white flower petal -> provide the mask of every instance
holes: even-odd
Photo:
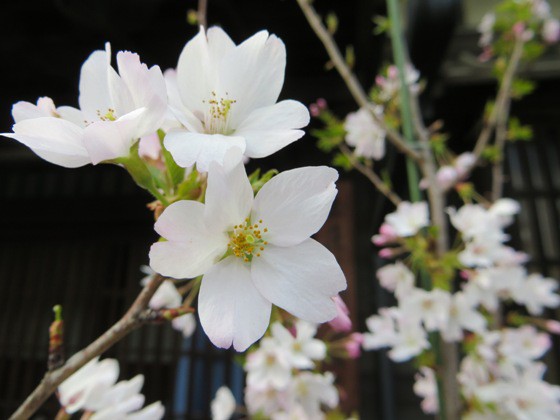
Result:
[[[179,58],[177,69],[177,82],[182,101],[185,106],[193,112],[198,111],[204,113],[208,103],[202,102],[208,100],[211,96],[211,92],[216,90],[219,86],[216,86],[218,64],[225,54],[234,48],[234,44],[228,36],[222,29],[215,27],[208,30],[206,35],[202,26],[199,33],[190,41],[185,46]]]
[[[269,244],[261,253],[261,257],[253,257],[251,265],[251,275],[255,285],[265,298],[299,318],[311,322],[319,323],[328,321],[334,318],[337,313],[335,303],[331,298],[346,288],[346,282],[341,269],[332,253],[323,246],[311,238],[293,247],[279,247]]]
[[[224,231],[228,231],[232,230],[233,226],[242,222],[249,216],[253,200],[253,191],[245,171],[244,165],[240,162],[229,170],[214,164],[208,174],[208,181],[205,199],[205,219],[208,226],[215,226]]]
[[[14,133],[3,133],[2,135],[16,140],[30,148],[39,156],[47,161],[64,167],[73,168],[83,166],[91,162],[89,155],[82,142],[83,130],[78,126],[72,123],[59,118],[49,117],[41,117],[43,118],[26,119],[14,125],[13,128]]]
[[[226,250],[228,239],[227,234],[207,230],[204,223],[204,205],[194,201],[180,201],[170,205],[162,214],[155,224],[155,230],[168,241],[154,243],[150,250],[150,266],[157,272],[163,275],[178,278],[192,278],[205,273]]]
[[[232,127],[237,127],[255,109],[266,106],[273,105],[277,100],[284,81],[284,75],[286,60],[286,51],[283,42],[274,35],[270,35],[265,31],[261,31],[251,37],[224,56],[219,65],[219,79],[223,93],[227,92],[229,98],[238,101],[231,107],[229,118]]]
[[[181,130],[176,130],[167,134],[164,140],[164,147],[171,153],[177,164],[183,167],[190,167],[196,163],[197,169],[202,172],[208,171],[211,163],[216,162],[221,165],[224,165],[225,156],[230,149],[235,148],[240,149],[242,154],[245,150],[245,141],[242,137],[234,136],[226,136],[218,134],[210,134],[192,133]]]
[[[80,108],[87,116],[88,120],[98,119],[97,114],[97,110],[103,114],[113,106],[109,86],[110,53],[110,47],[107,43],[107,51],[98,50],[93,52],[84,63],[81,69],[79,87],[80,94],[79,99]]]
[[[136,136],[139,137],[152,133],[158,130],[163,122],[167,111],[167,93],[166,84],[159,66],[154,66],[148,70],[147,66],[140,61],[139,55],[129,52],[119,52],[117,55],[117,61],[120,75],[130,94],[132,102],[125,112],[127,113],[137,108],[146,107],[149,111],[143,117],[136,128]]]
[[[37,105],[24,101],[19,101],[12,106],[12,115],[15,122],[16,123],[24,120],[45,117],[56,117],[56,108],[51,98],[47,97],[38,98]]]
[[[157,420],[162,419],[165,413],[165,409],[162,404],[158,401],[146,407],[140,411],[130,414],[126,416],[126,420]]]
[[[115,159],[121,157],[125,157],[129,155],[131,146],[138,140],[134,133],[138,124],[146,113],[147,108],[140,108],[125,115],[115,121],[97,121],[87,126],[84,131],[83,143],[90,155],[93,164],[97,164],[103,161]]]
[[[198,300],[198,308],[202,327],[212,342],[218,347],[227,348],[233,344],[236,351],[244,351],[264,334],[269,323],[271,308],[271,303],[262,296],[252,283],[250,267],[235,257],[228,257],[211,268],[203,278]]]
[[[322,167],[305,167],[286,171],[274,177],[264,185],[255,198],[252,220],[263,220],[263,227],[267,228],[269,232],[267,239],[270,243],[281,246],[287,246],[294,245],[303,241],[319,230],[325,222],[337,192],[334,182],[338,179],[338,172],[330,167]]]
[[[299,102],[292,100],[285,100],[269,106],[256,109],[252,112],[247,117],[236,130],[234,134],[245,138],[247,144],[246,155],[252,158],[259,158],[268,156],[274,153],[302,137],[305,133],[301,130],[296,130],[308,125],[310,120],[308,108]]]

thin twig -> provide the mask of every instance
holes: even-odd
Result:
[[[207,28],[207,0],[199,0],[198,3],[197,16],[197,20],[199,25],[205,27],[203,28]]]
[[[317,36],[323,44],[332,62],[347,86],[357,104],[361,107],[369,110],[373,118],[380,127],[387,133],[387,137],[392,144],[400,151],[417,161],[421,160],[421,155],[415,150],[407,144],[400,134],[386,125],[382,118],[377,115],[365,91],[354,74],[348,66],[333,38],[322,22],[320,17],[308,0],[297,0],[300,7]]]
[[[346,145],[342,144],[339,147],[340,151],[348,158],[355,169],[356,169],[369,179],[372,184],[396,206],[403,201],[396,193],[392,191],[390,187],[374,172],[372,168],[368,167],[360,162],[357,158]]]
[[[492,134],[500,118],[511,99],[511,90],[514,78],[519,66],[522,57],[524,42],[521,37],[516,40],[511,58],[504,74],[496,99],[494,106],[490,115],[487,120],[485,120],[483,128],[476,142],[473,153],[478,161],[489,142]]]
[[[95,357],[103,353],[127,335],[132,331],[140,326],[145,322],[142,318],[142,314],[148,307],[148,303],[160,285],[164,280],[163,276],[157,275],[146,285],[123,317],[109,329],[89,345],[71,357],[64,365],[57,369],[47,372],[44,376],[41,382],[10,418],[13,420],[21,420],[30,418],[36,411],[53,393],[61,383]]]

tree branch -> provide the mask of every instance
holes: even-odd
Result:
[[[490,141],[491,135],[503,114],[511,101],[511,90],[514,78],[520,64],[522,56],[524,43],[523,39],[518,38],[514,46],[511,58],[502,80],[493,109],[489,117],[485,122],[482,130],[476,142],[473,152],[478,162],[482,153]]]
[[[369,179],[372,184],[396,206],[403,201],[372,169],[362,164],[345,144],[340,144],[339,147],[340,151],[349,159],[355,169],[356,169]]]
[[[331,35],[325,27],[316,11],[308,0],[296,0],[307,19],[311,27],[324,46],[329,56],[335,67],[346,84],[357,104],[361,107],[369,110],[374,120],[387,134],[387,138],[397,149],[418,162],[421,158],[419,153],[407,144],[400,134],[387,126],[383,120],[376,114],[370,101],[367,95],[355,76],[346,63],[338,47],[334,41]]]
[[[207,27],[207,0],[199,0],[198,2],[197,17],[198,24],[206,29]]]
[[[148,308],[148,304],[151,298],[164,280],[164,276],[156,275],[142,290],[132,305],[123,317],[108,330],[88,346],[72,356],[64,365],[57,369],[47,372],[40,383],[19,408],[14,413],[10,418],[13,420],[26,419],[30,418],[43,403],[48,399],[61,383],[95,357],[103,353],[135,329],[142,325],[145,321],[142,316],[143,312]]]

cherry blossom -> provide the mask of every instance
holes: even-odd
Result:
[[[421,228],[428,226],[429,222],[428,211],[428,206],[426,202],[419,202],[415,203],[405,202],[401,202],[397,207],[397,211],[386,215],[385,219],[385,223],[390,226],[397,236],[402,237],[407,237],[415,235]]]
[[[316,326],[302,320],[298,320],[295,326],[296,334],[295,338],[280,322],[273,323],[271,327],[272,337],[277,340],[278,344],[285,348],[290,357],[290,362],[293,367],[300,369],[308,369],[314,366],[314,360],[324,360],[326,356],[326,346],[324,342],[315,338],[314,337],[317,331]]]
[[[379,160],[383,158],[385,154],[385,130],[380,127],[371,114],[369,109],[363,108],[347,115],[344,126],[346,132],[345,140],[348,145],[354,147],[354,153],[358,156]],[[379,105],[373,111],[381,118],[383,110]]]
[[[230,419],[234,412],[236,407],[236,401],[233,395],[228,387],[222,385],[217,391],[214,399],[212,400],[211,405],[212,420],[226,420]]]
[[[281,40],[265,31],[261,31],[237,46],[221,28],[213,27],[205,31],[203,27],[196,36],[186,44],[180,56],[177,67],[176,84],[177,91],[170,94],[171,106],[176,117],[183,125],[184,129],[171,131],[165,138],[164,144],[179,165],[189,167],[196,163],[198,171],[208,171],[211,161],[223,165],[225,156],[231,148],[237,148],[249,158],[260,158],[268,156],[302,137],[304,133],[300,128],[307,126],[310,118],[307,108],[299,102],[292,100],[277,101],[283,84],[286,61],[285,47]]]
[[[427,367],[421,367],[420,372],[415,375],[415,382],[413,388],[415,394],[423,398],[421,405],[423,412],[429,414],[434,414],[438,412],[438,396],[436,379],[434,370]]]
[[[198,302],[198,311],[203,328],[213,343],[226,348],[232,345],[239,351],[244,350],[264,334],[269,322],[272,303],[302,319],[316,323],[327,322],[338,314],[332,298],[346,287],[344,276],[333,255],[324,247],[308,237],[319,230],[325,221],[337,191],[334,182],[338,176],[335,170],[325,167],[307,167],[284,172],[265,184],[254,199],[252,189],[242,164],[228,170],[215,164],[209,173],[205,204],[192,201],[179,201],[169,206],[155,223],[155,230],[168,241],[155,243],[150,250],[150,262],[153,269],[163,275],[178,278],[190,278],[203,275]]]
[[[106,51],[94,51],[84,63],[81,69],[80,82],[79,109],[66,106],[55,108],[54,103],[48,98],[40,98],[36,106],[25,102],[19,102],[14,105],[12,112],[16,123],[13,127],[13,132],[2,135],[13,138],[29,147],[40,157],[52,163],[67,167],[79,167],[90,163],[94,164],[128,156],[131,148],[141,137],[151,134],[158,130],[164,119],[167,108],[167,96],[164,78],[158,66],[150,68],[141,63],[138,55],[130,52],[118,52],[116,58],[119,74],[111,66],[111,56],[110,45],[106,43]]]

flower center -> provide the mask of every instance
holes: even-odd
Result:
[[[268,231],[266,227],[262,229],[262,220],[260,220],[256,223],[252,224],[249,218],[246,218],[241,224],[235,225],[233,231],[229,232],[230,239],[228,245],[228,251],[230,252],[235,256],[241,258],[246,262],[250,262],[254,256],[260,257],[263,250],[268,243],[262,238],[262,234]]]
[[[205,130],[208,134],[229,134],[231,130],[229,129],[228,120],[228,116],[232,106],[237,100],[227,98],[228,94],[226,91],[226,98],[218,98],[216,92],[212,90],[211,95],[211,99],[202,102],[209,104],[209,111],[205,113],[204,122],[203,122]]]

